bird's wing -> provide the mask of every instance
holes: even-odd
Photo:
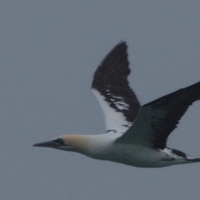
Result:
[[[145,146],[162,149],[166,147],[167,138],[171,132],[175,129],[180,119],[184,114],[190,105],[195,101],[200,99],[200,82],[162,97],[147,104],[141,107],[141,110],[135,122],[128,131],[117,140],[119,142],[132,143],[140,145]]]
[[[98,68],[94,74],[92,85],[92,91],[98,100],[105,116],[106,126],[106,132],[110,132],[123,133],[131,126],[137,116],[139,112],[140,106],[139,102],[136,96],[130,87],[127,78],[130,73],[129,63],[128,58],[127,50],[127,46],[125,42],[121,42],[113,48],[107,56],[103,60]]]

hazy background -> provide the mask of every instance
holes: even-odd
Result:
[[[20,1],[0,1],[0,8],[0,150],[0,200],[51,200],[60,199],[77,200],[81,199],[88,200],[98,199],[129,200],[167,200],[199,200],[200,178],[200,164],[181,165],[157,169],[145,169],[132,167],[110,162],[94,160],[75,153],[42,148],[33,148],[32,144],[52,139],[60,135],[69,133],[96,134],[104,132],[104,119],[98,103],[90,91],[93,74],[103,57],[121,40],[127,41],[132,73],[129,79],[133,88],[142,104],[146,103],[166,94],[200,81],[200,1],[172,0],[159,0],[145,1],[141,0],[85,1],[71,0],[63,1],[42,0]],[[200,156],[200,101],[193,105],[182,119],[178,129],[170,136],[168,145],[193,155]]]

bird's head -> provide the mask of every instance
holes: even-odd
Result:
[[[37,143],[32,146],[37,147],[45,147],[54,148],[56,149],[68,151],[83,152],[87,142],[87,138],[85,136],[81,135],[63,135],[65,136],[61,136],[53,140],[45,142]]]

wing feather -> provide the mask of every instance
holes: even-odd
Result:
[[[129,63],[128,58],[127,50],[127,46],[125,42],[121,42],[113,48],[107,56],[103,60],[98,68],[94,74],[92,85],[92,90],[94,94],[98,100],[105,116],[106,126],[106,132],[112,131],[119,133],[124,133],[132,124],[137,116],[139,112],[140,106],[139,102],[136,96],[130,87],[127,78],[130,73]]]
[[[127,142],[136,144],[146,146],[163,149],[166,147],[167,138],[172,131],[176,128],[179,121],[184,114],[192,103],[200,99],[200,82],[162,97],[147,104],[141,107],[141,110],[135,122],[127,132],[123,136],[118,139],[119,142]]]

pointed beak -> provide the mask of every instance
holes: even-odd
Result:
[[[53,141],[46,141],[48,142],[37,143],[32,146],[37,147],[44,147],[57,148],[61,145]]]

